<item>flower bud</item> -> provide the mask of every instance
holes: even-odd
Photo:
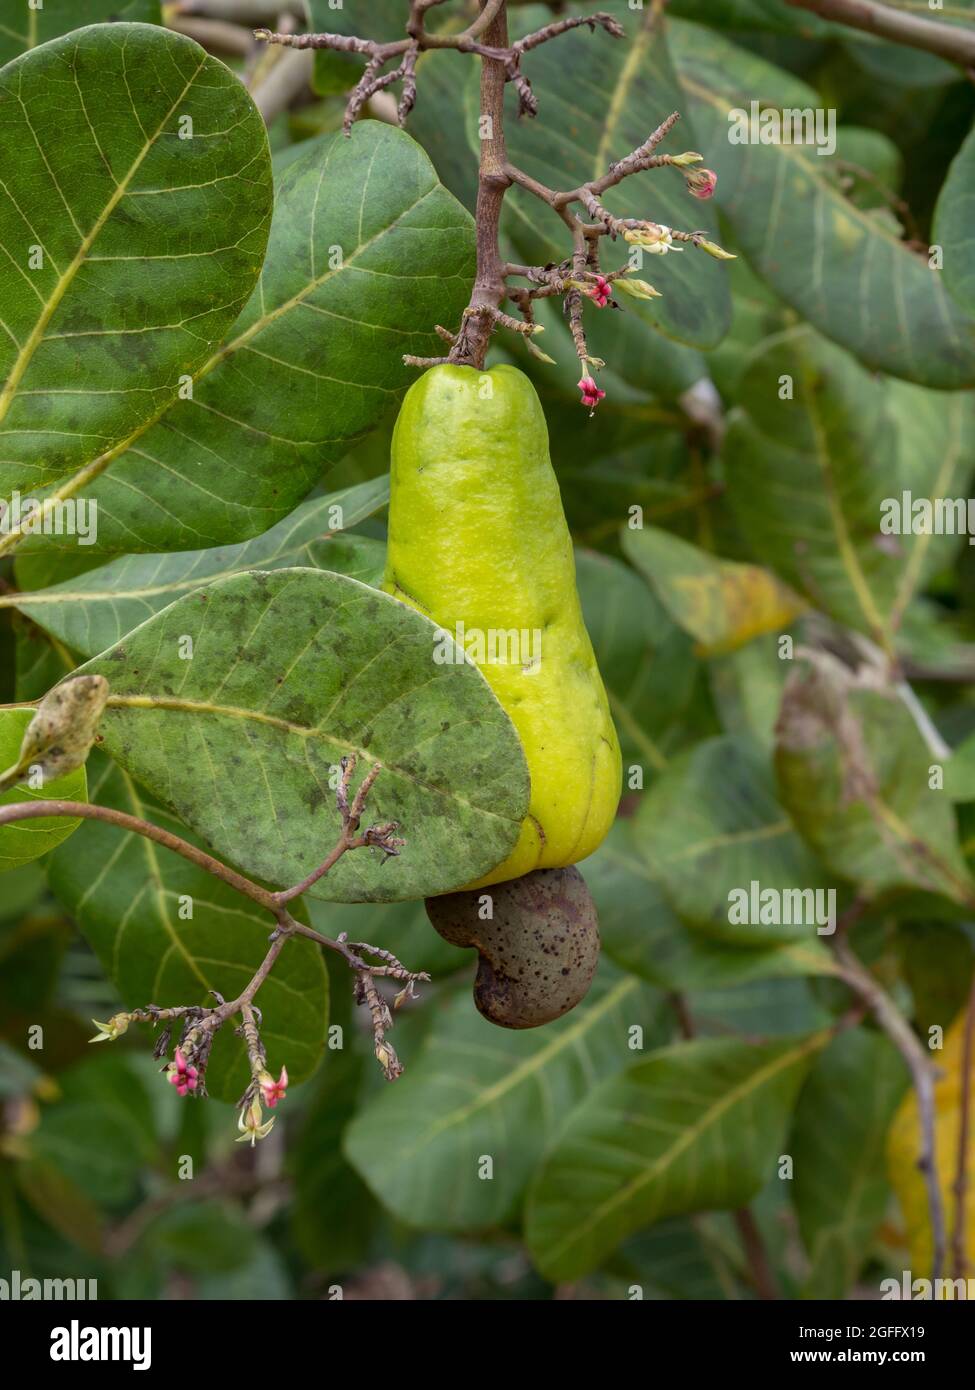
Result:
[[[189,1063],[178,1046],[174,1055],[174,1062],[170,1064],[167,1073],[169,1082],[175,1086],[178,1094],[182,1096],[196,1091],[199,1081],[199,1069]]]
[[[702,239],[697,242],[696,245],[713,257],[720,260],[737,259],[736,255],[728,252],[718,245],[708,240]]]
[[[695,197],[702,200],[710,198],[714,192],[717,180],[717,174],[709,169],[693,169],[684,174],[687,190]]]
[[[603,390],[599,389],[594,379],[590,376],[583,376],[578,383],[581,394],[581,403],[593,411],[600,400],[604,398],[606,394]]]
[[[682,168],[703,161],[704,156],[698,152],[690,151],[686,151],[679,155],[672,156],[670,160],[671,165],[675,167]]]
[[[635,299],[646,300],[658,297],[662,297],[660,292],[647,282],[640,279],[630,279],[624,277],[616,282],[616,288]]]
[[[263,1101],[270,1108],[274,1109],[278,1101],[285,1098],[288,1082],[286,1067],[282,1066],[280,1076],[276,1082],[272,1076],[266,1069],[260,1072],[257,1079]]]
[[[100,1031],[97,1035],[88,1041],[92,1043],[108,1040],[113,1041],[126,1032],[130,1021],[129,1015],[122,1013],[114,1015],[106,1024],[94,1019],[91,1020]]]

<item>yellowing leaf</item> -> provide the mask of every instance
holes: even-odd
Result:
[[[623,532],[623,550],[651,584],[677,624],[697,639],[701,655],[712,655],[737,649],[761,634],[783,628],[804,609],[803,601],[763,567],[719,559],[667,532],[654,528]]]
[[[910,1250],[911,1272],[914,1278],[927,1278],[931,1274],[933,1245],[924,1178],[917,1165],[920,1146],[920,1125],[916,1093],[912,1089],[898,1109],[888,1135],[887,1163],[890,1182],[899,1200],[905,1223]],[[954,1186],[958,1165],[962,1101],[965,1017],[964,1012],[946,1034],[943,1051],[934,1054],[934,1063],[942,1074],[935,1087],[936,1167],[944,1206],[949,1252],[951,1247],[956,1217],[956,1197]],[[970,1260],[975,1250],[975,1197],[969,1193],[965,1211],[965,1247]],[[975,1166],[975,1128],[969,1127],[966,1162],[970,1182]],[[969,1086],[975,1085],[975,1078],[970,1077]],[[950,1268],[943,1273],[950,1276]]]

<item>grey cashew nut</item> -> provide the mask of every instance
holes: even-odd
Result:
[[[483,888],[428,898],[426,904],[428,918],[441,936],[456,946],[476,948],[480,959],[474,986],[475,1005],[484,1017],[499,1026],[517,1029],[535,1027],[560,1017],[574,1007],[588,992],[598,961],[600,943],[595,906],[581,873],[572,867],[536,870],[522,877]],[[489,902],[492,916],[484,916],[484,904]]]

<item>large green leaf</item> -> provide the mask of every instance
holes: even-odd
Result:
[[[44,817],[0,826],[0,872],[15,869],[48,852],[73,833],[79,824],[79,820],[62,817]],[[0,806],[41,800],[60,799],[79,801],[87,800],[85,767],[83,766],[40,787],[32,787],[27,779],[0,794]],[[31,709],[0,709],[0,772],[18,764],[23,735],[34,717]]]
[[[756,269],[781,296],[822,332],[846,347],[870,367],[937,389],[954,389],[975,384],[975,318],[968,317],[947,294],[942,275],[898,238],[883,217],[861,209],[844,197],[828,167],[840,154],[820,156],[813,145],[759,143],[756,122],[749,129],[756,143],[730,143],[730,111],[750,112],[751,101],[759,98],[764,108],[824,110],[821,97],[801,82],[710,30],[677,20],[670,27],[676,61],[703,153],[718,175],[716,199],[732,224],[739,244]]]
[[[0,492],[35,491],[65,480],[113,454],[131,434],[144,431],[175,397],[183,375],[193,375],[210,357],[254,286],[265,250],[272,197],[269,155],[261,117],[238,79],[191,40],[154,26],[123,24],[84,28],[27,53],[0,71],[0,130],[5,147],[19,153],[6,164],[0,207],[0,238],[6,266],[0,309],[4,332],[0,338]]]
[[[826,652],[793,671],[786,685],[778,724],[775,763],[779,798],[799,830],[830,871],[856,884],[867,897],[891,890],[921,889],[967,905],[975,903],[975,887],[960,851],[954,808],[947,791],[931,786],[930,771],[933,757],[899,694],[866,676],[856,677]]]
[[[80,20],[87,25],[101,22],[138,21],[152,23],[160,23],[160,0],[84,0],[82,14],[76,0],[8,0],[0,20],[0,64],[5,64],[25,52],[77,28]]]
[[[342,576],[308,568],[246,573],[220,580],[175,602],[83,669],[107,674],[112,692],[101,727],[107,750],[215,848],[253,874],[280,884],[297,883],[316,868],[338,839],[339,821],[333,790],[340,758],[357,754],[360,776],[378,760],[383,768],[369,798],[368,822],[398,821],[407,844],[398,857],[384,864],[381,851],[363,849],[343,857],[314,890],[316,896],[347,901],[413,899],[456,888],[493,868],[513,847],[528,807],[529,785],[526,763],[513,727],[478,669],[464,660],[443,665],[434,660],[438,628],[415,611],[383,593]]]
[[[753,354],[740,386],[740,408],[732,414],[723,450],[729,497],[742,530],[754,549],[786,580],[830,616],[888,646],[912,596],[931,573],[949,563],[961,537],[929,535],[881,535],[885,498],[901,503],[904,490],[916,498],[935,499],[964,495],[971,467],[970,446],[975,410],[969,393],[936,393],[907,383],[879,379],[809,328],[796,328],[770,338]]]
[[[696,147],[697,136],[670,61],[665,33],[652,6],[634,9],[624,0],[608,0],[599,8],[622,22],[626,37],[615,41],[599,29],[593,34],[584,26],[530,52],[523,66],[541,106],[539,119],[508,123],[507,144],[513,162],[549,187],[567,191],[597,177],[645,141],[653,129],[676,109],[685,116],[659,149],[674,154]],[[627,318],[600,311],[587,315],[587,323],[613,319],[606,327],[615,337],[615,348],[604,353],[609,363],[629,357],[629,334],[639,341],[650,324],[677,341],[699,347],[711,347],[721,339],[730,319],[730,300],[725,269],[703,253],[688,247],[682,254],[647,257],[648,276],[664,297],[644,303],[626,300]],[[687,193],[680,170],[662,168],[633,176],[605,194],[604,204],[615,216],[645,218],[682,229],[701,229],[717,240],[715,213]],[[537,199],[515,187],[505,198],[506,227],[524,258],[535,265],[563,259],[570,251],[563,223]]]
[[[845,1297],[869,1255],[871,1241],[883,1217],[890,1196],[884,1170],[884,1148],[887,1131],[908,1078],[902,1059],[885,1036],[860,1028],[837,1036],[818,1058],[799,1097],[788,1148],[794,1163],[793,1197],[810,1265],[803,1292],[806,1297],[835,1299]]]
[[[573,1111],[549,1150],[528,1196],[526,1235],[531,1254],[544,1275],[553,1280],[575,1279],[595,1267],[630,1233],[667,1217],[746,1204],[773,1174],[788,1116],[813,1054],[826,1040],[818,1035],[756,1046],[735,1040],[697,1041],[663,1049],[591,1090],[586,1100]]]
[[[55,852],[50,863],[50,884],[62,905],[72,914],[128,1008],[213,1003],[211,989],[232,1000],[248,983],[266,953],[273,922],[268,914],[203,870],[141,836],[101,822],[84,821],[74,842]],[[309,1076],[320,1060],[328,1017],[328,982],[319,948],[305,939],[289,941],[257,999],[263,1014],[262,1033],[272,1069],[286,1064],[292,1082]],[[96,752],[92,764],[92,799],[100,804],[132,814],[199,844],[174,817],[143,796],[126,774]],[[218,1032],[207,1072],[208,1091],[219,1099],[234,1102],[246,1086],[250,1072],[244,1043],[229,1026]]]
[[[0,607],[15,606],[74,651],[88,658],[119,641],[126,633],[179,598],[210,582],[249,569],[273,570],[297,565],[339,571],[368,583],[382,571],[385,545],[369,537],[345,537],[340,533],[376,511],[388,502],[388,477],[384,477],[302,504],[292,515],[255,540],[235,545],[191,552],[124,557],[34,594],[0,596]]]
[[[637,848],[632,821],[618,820],[601,848],[581,866],[598,911],[603,950],[621,967],[668,991],[701,991],[734,986],[750,981],[834,973],[831,957],[823,944],[813,939],[769,948],[749,947],[714,941],[689,930],[676,914]]]
[[[515,1031],[496,1028],[475,1012],[466,994],[450,1003],[406,1075],[394,1087],[382,1090],[357,1116],[345,1135],[346,1155],[382,1202],[404,1222],[437,1229],[470,1229],[500,1223],[514,1214],[548,1138],[597,1079],[615,1073],[629,1061],[628,1030],[638,1024],[647,1032],[658,1027],[654,993],[631,976],[624,977],[603,962],[588,998],[571,1013],[542,1029]],[[486,1158],[493,1162],[493,1175],[487,1178],[480,1167]]]
[[[259,283],[227,340],[196,369],[191,399],[179,399],[151,429],[134,431],[125,448],[81,494],[98,504],[98,548],[123,553],[217,546],[259,535],[291,512],[328,466],[378,423],[417,374],[401,362],[403,353],[430,354],[438,342],[433,325],[460,317],[473,269],[471,217],[440,184],[424,151],[403,131],[372,121],[357,123],[349,140],[339,133],[311,141],[280,177],[266,262]],[[65,546],[64,539],[43,537],[33,543]]]
[[[816,942],[817,926],[803,903],[803,924],[753,921],[751,886],[756,883],[764,890],[813,892],[824,887],[823,871],[811,855],[775,795],[772,772],[762,751],[748,739],[725,737],[706,740],[672,761],[644,796],[634,826],[636,846],[674,909],[691,925],[719,940],[740,946]],[[732,891],[748,894],[748,922],[731,921]],[[787,915],[782,898],[779,917]]]
[[[971,231],[975,214],[975,128],[963,143],[950,168],[939,197],[935,215],[933,242],[943,249],[943,275],[950,294],[965,311],[975,314],[975,259]]]

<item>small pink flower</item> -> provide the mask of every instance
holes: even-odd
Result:
[[[702,200],[708,199],[713,195],[717,180],[717,175],[714,171],[704,168],[696,168],[685,173],[685,180],[688,191],[695,197]]]
[[[169,1068],[168,1077],[169,1082],[175,1086],[179,1095],[183,1096],[197,1089],[199,1073],[196,1067],[188,1064],[181,1050],[177,1047],[174,1055],[175,1059]]]
[[[603,390],[599,389],[594,379],[590,376],[583,376],[577,384],[581,392],[581,403],[593,411],[600,400],[604,398],[606,394]]]
[[[612,285],[603,275],[596,275],[595,279],[585,291],[593,300],[599,308],[605,307],[612,296]]]
[[[259,1078],[260,1087],[264,1103],[270,1108],[275,1108],[278,1101],[285,1099],[288,1082],[288,1077],[286,1067],[282,1066],[279,1078],[276,1083],[268,1071],[262,1072]]]

